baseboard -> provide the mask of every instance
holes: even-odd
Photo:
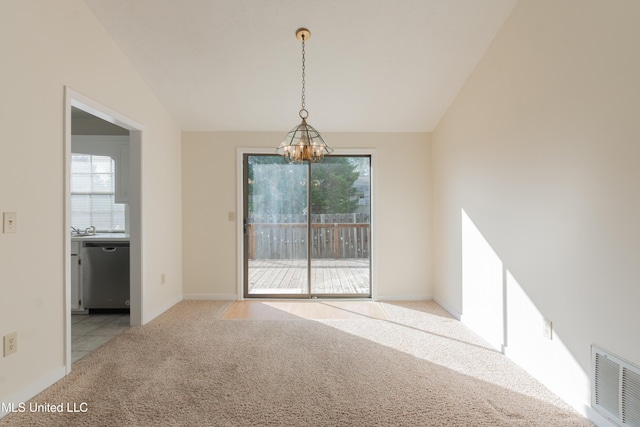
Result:
[[[13,411],[18,412],[20,408],[20,404],[22,404],[35,396],[61,379],[66,375],[66,366],[61,366],[33,383],[23,390],[10,397],[0,405],[0,419],[11,413]]]
[[[238,299],[236,294],[184,294],[183,296],[184,300],[212,300],[231,301],[235,301]]]
[[[462,316],[457,311],[453,309],[449,306],[441,301],[437,298],[434,297],[433,300],[434,301],[444,309],[456,319],[460,321]]]
[[[143,324],[145,324],[149,322],[165,312],[172,307],[183,300],[183,296],[180,295],[171,300],[156,310],[152,311],[150,315],[144,315]]]
[[[404,295],[376,295],[374,299],[376,301],[419,301],[432,300],[432,296],[425,294],[408,294]]]

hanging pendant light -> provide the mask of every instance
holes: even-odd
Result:
[[[307,161],[314,163],[318,163],[322,161],[325,155],[329,155],[334,150],[327,145],[318,131],[308,124],[306,120],[309,114],[305,107],[305,41],[309,39],[310,35],[310,31],[304,28],[301,28],[296,31],[296,36],[302,43],[302,85],[301,108],[299,115],[302,120],[302,122],[288,133],[284,140],[278,147],[276,152],[282,155],[287,163],[301,164]]]

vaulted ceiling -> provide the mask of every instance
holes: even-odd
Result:
[[[295,37],[296,28],[307,27],[312,33],[306,45],[306,93],[310,124],[322,131],[419,132],[432,131],[504,22],[517,0],[137,0],[85,0],[106,30],[120,47],[183,130],[190,131],[287,131],[299,122],[301,87],[301,44]]]

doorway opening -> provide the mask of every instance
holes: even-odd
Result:
[[[281,156],[270,154],[243,154],[242,162],[243,204],[243,298],[370,298],[372,294],[371,254],[372,242],[371,200],[371,155],[332,155],[320,163],[286,164]]]
[[[99,322],[105,323],[104,331],[91,332],[89,342],[109,338],[108,333],[114,334],[125,326],[142,324],[143,314],[142,286],[141,203],[141,161],[142,125],[67,87],[65,93],[65,209],[64,217],[65,243],[65,303],[64,312],[66,328],[65,341],[65,362],[67,374],[71,371],[72,362],[78,358],[79,352],[72,352],[72,344]],[[108,246],[98,251],[114,258],[127,269],[117,277],[117,284],[126,283],[128,298],[117,298],[119,306],[113,308],[112,292],[103,294],[107,287],[97,285],[89,288],[83,284],[85,277],[94,276],[104,279],[104,274],[94,274],[103,266],[94,260],[92,249],[105,242],[109,242]],[[100,315],[87,322],[80,313],[89,314],[91,310]],[[120,315],[104,318],[105,310],[110,314],[120,311]],[[76,330],[72,338],[72,323]],[[109,268],[110,276],[114,270]]]

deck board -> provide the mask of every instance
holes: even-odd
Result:
[[[370,295],[370,271],[368,259],[314,259],[312,263],[311,285],[313,294],[355,294]],[[249,289],[249,294],[302,294],[307,292],[307,260],[300,260],[280,259],[278,260],[250,260],[248,273]]]

